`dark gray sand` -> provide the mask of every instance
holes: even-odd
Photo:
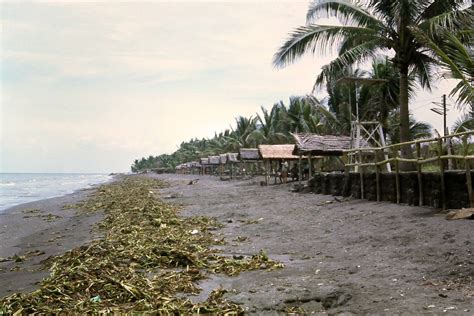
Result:
[[[273,272],[259,271],[246,272],[234,277],[215,276],[199,284],[203,289],[202,295],[190,297],[194,301],[204,300],[210,291],[221,286],[229,291],[226,296],[252,314],[276,314],[287,307],[298,306],[317,314],[352,314],[415,315],[424,314],[473,315],[474,311],[474,220],[447,221],[433,209],[358,200],[338,202],[331,196],[294,193],[290,192],[291,184],[262,187],[258,185],[260,179],[225,181],[210,176],[152,175],[170,183],[170,187],[162,190],[162,196],[169,202],[184,205],[183,216],[202,215],[215,217],[226,226],[215,233],[225,238],[228,244],[220,248],[228,255],[251,255],[264,248],[270,258],[282,261],[287,267]],[[61,205],[74,203],[86,197],[92,191],[81,191],[72,195],[25,204],[11,209],[0,215],[0,257],[26,254],[26,261],[18,263],[9,261],[0,263],[0,297],[15,291],[29,291],[47,273],[39,270],[41,261],[52,255],[58,255],[98,237],[90,232],[92,225],[101,219],[102,215],[84,215],[72,210],[63,210]],[[201,178],[195,185],[187,185],[190,179]]]
[[[206,291],[192,300],[204,299],[209,290],[221,286],[230,291],[225,297],[241,304],[247,312],[258,314],[274,314],[285,307],[300,306],[308,312],[336,314],[377,314],[392,315],[447,314],[474,315],[474,220],[448,221],[434,209],[359,200],[337,202],[333,196],[295,193],[290,192],[291,184],[261,187],[258,180],[236,181],[220,181],[214,177],[204,176],[160,175],[159,178],[167,181],[172,185],[161,192],[171,202],[184,205],[184,215],[203,215],[216,217],[226,227],[218,232],[229,243],[220,249],[227,254],[253,254],[264,248],[270,258],[282,261],[287,267],[273,272],[257,271],[243,273],[236,277],[217,276],[200,284]],[[190,179],[201,178],[195,185],[188,185]]]
[[[35,289],[35,284],[48,275],[48,271],[41,262],[51,256],[60,255],[67,251],[84,244],[97,237],[97,233],[91,231],[93,225],[102,219],[102,214],[98,213],[90,214],[85,214],[69,208],[63,209],[64,205],[71,205],[85,199],[92,193],[95,189],[86,189],[65,196],[37,201],[16,206],[0,213],[0,260],[17,255],[26,257],[21,262],[11,261],[0,262],[0,298],[15,292],[27,292]]]

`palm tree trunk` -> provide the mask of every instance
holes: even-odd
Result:
[[[409,107],[408,84],[408,66],[405,65],[400,67],[400,92],[399,96],[400,108],[400,142],[402,143],[410,141],[409,128]],[[411,158],[413,157],[410,145],[406,145],[401,147],[401,158]],[[401,163],[400,166],[402,170],[411,170],[412,164],[410,163]]]

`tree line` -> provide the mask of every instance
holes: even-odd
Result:
[[[291,96],[287,105],[282,101],[276,103],[268,110],[262,106],[260,113],[250,117],[236,117],[235,127],[216,134],[212,138],[194,139],[182,143],[174,153],[138,159],[132,164],[132,171],[154,168],[174,168],[177,164],[225,152],[235,152],[241,147],[254,147],[260,144],[275,144],[293,142],[290,133],[305,132],[321,134],[348,135],[354,116],[358,111],[359,120],[376,120],[382,124],[387,143],[403,142],[431,135],[431,126],[423,122],[418,122],[409,114],[409,103],[414,98],[415,88],[420,87],[430,90],[434,75],[443,70],[443,76],[456,79],[458,83],[449,96],[456,98],[458,106],[469,110],[457,122],[453,130],[472,129],[474,114],[474,55],[473,51],[474,35],[473,25],[474,11],[471,1],[453,0],[371,0],[362,2],[350,0],[318,0],[311,2],[307,14],[307,24],[295,29],[276,53],[273,62],[276,67],[284,67],[294,62],[304,54],[324,51],[333,48],[338,49],[338,57],[323,68],[315,81],[314,89],[324,89],[328,96],[320,100],[312,96]],[[340,21],[338,25],[319,25],[320,18],[335,17]],[[372,63],[369,70],[359,69],[355,66],[361,63]],[[412,154],[410,147],[404,147],[401,155],[408,157]]]

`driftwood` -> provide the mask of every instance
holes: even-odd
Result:
[[[447,213],[446,218],[448,220],[467,219],[474,219],[474,208],[464,208],[460,210],[454,210]]]
[[[200,179],[193,179],[195,180],[191,180],[188,184],[188,185],[192,185],[197,183],[199,180]]]

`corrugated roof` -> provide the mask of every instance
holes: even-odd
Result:
[[[343,136],[325,135],[311,134],[308,133],[304,134],[292,134],[295,140],[295,144],[293,152],[295,154],[305,154],[310,153],[313,155],[320,155],[325,156],[338,155],[342,155],[343,151],[353,148],[352,141],[350,136]],[[360,147],[370,147],[366,140],[360,140]]]
[[[278,145],[259,145],[258,148],[262,159],[284,159],[288,160],[295,159],[299,159],[299,156],[293,154],[294,145],[292,144],[282,144]]]
[[[239,159],[242,160],[259,160],[260,158],[259,152],[258,149],[254,148],[240,148],[239,151]]]

